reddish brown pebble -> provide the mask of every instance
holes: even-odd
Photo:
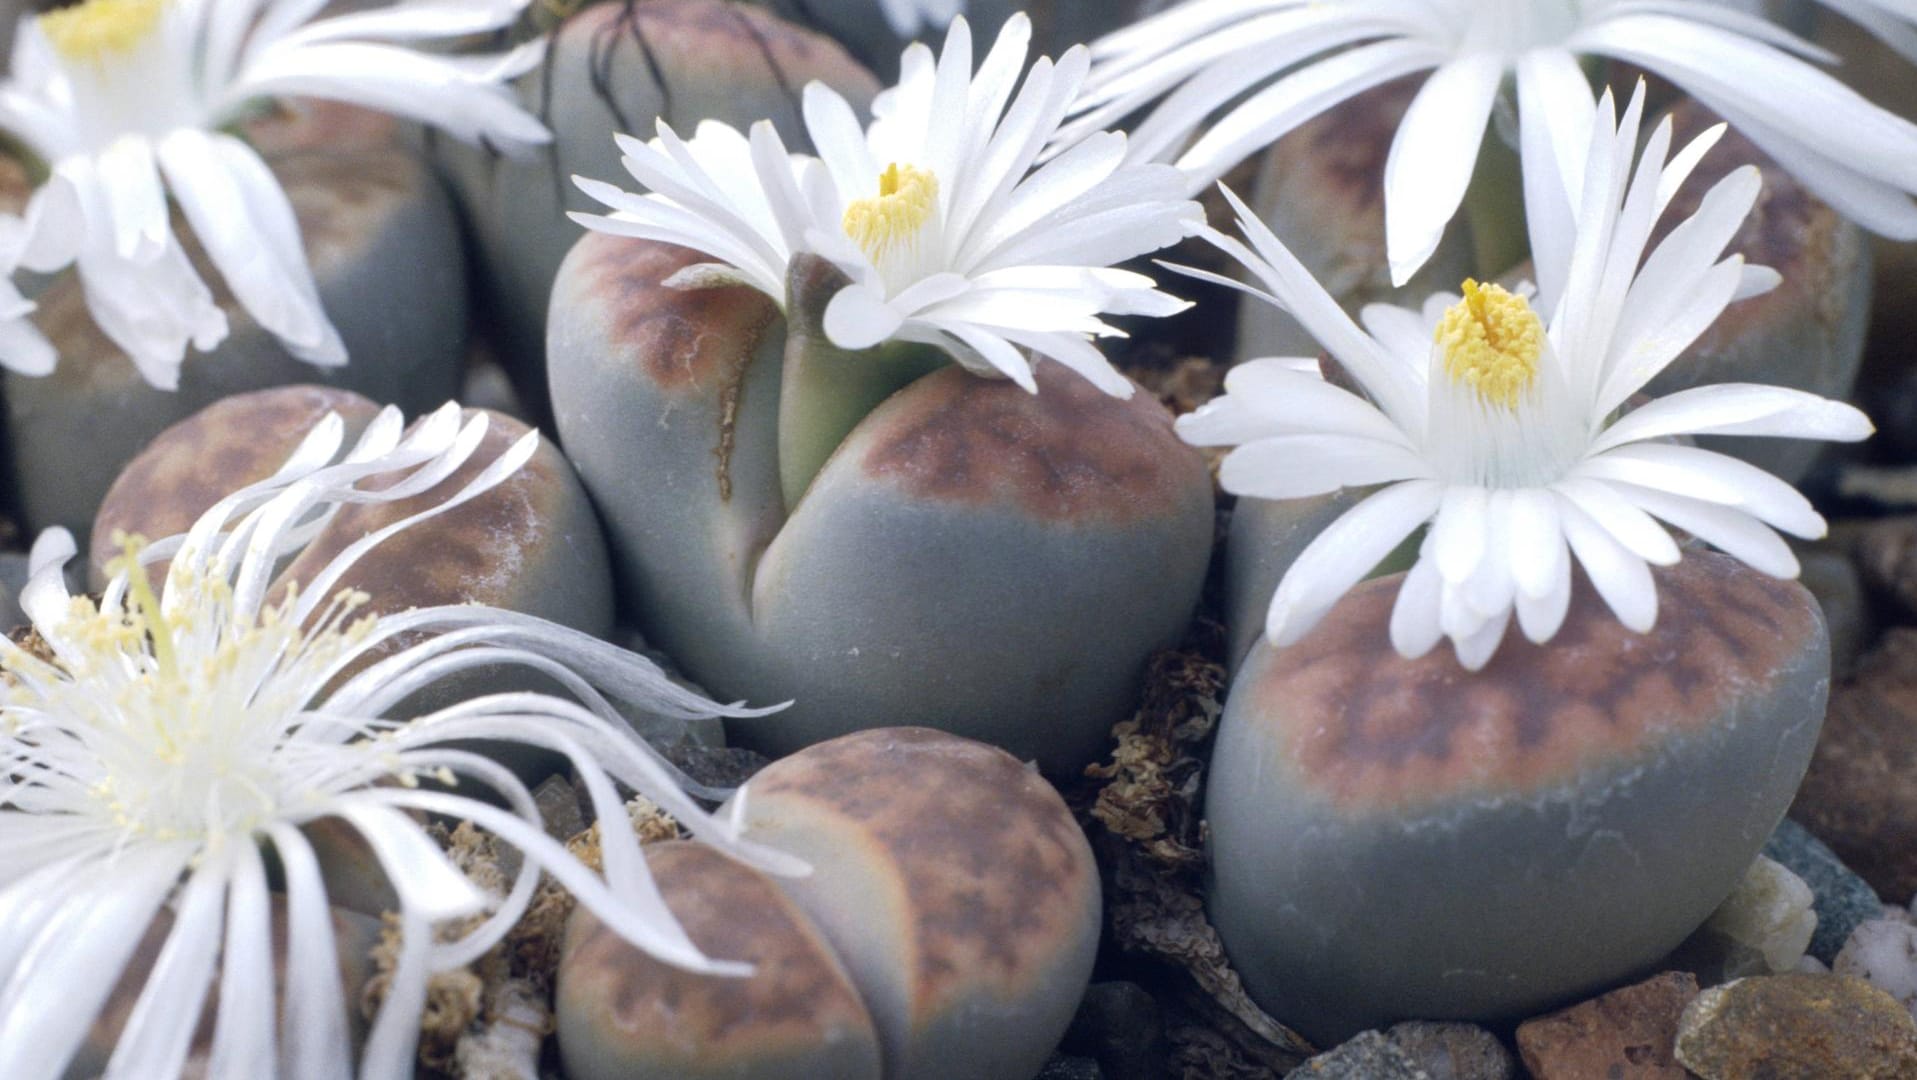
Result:
[[[1686,1080],[1688,1074],[1673,1056],[1679,1018],[1698,991],[1696,977],[1686,972],[1669,972],[1520,1025],[1516,1036],[1522,1061],[1536,1080],[1581,1080],[1598,1076],[1609,1080]]]
[[[1902,899],[1917,893],[1917,750],[1917,629],[1894,627],[1833,695],[1823,734],[1791,814],[1884,897]]]
[[[708,956],[755,965],[749,978],[703,975],[683,971],[641,952],[582,907],[571,918],[558,976],[556,1004],[560,1050],[569,1080],[719,1080],[811,1079],[876,1080],[880,1075],[880,1050],[871,1017],[827,941],[806,915],[768,877],[702,845],[671,840],[647,847],[647,859],[665,898],[692,939]]]

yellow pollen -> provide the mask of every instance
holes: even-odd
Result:
[[[51,44],[67,58],[77,60],[101,60],[112,54],[129,52],[150,37],[160,19],[167,0],[86,0],[77,5],[50,12],[39,17],[39,28]]]
[[[1463,299],[1445,312],[1436,329],[1434,340],[1443,350],[1445,371],[1453,380],[1473,388],[1483,402],[1513,410],[1537,378],[1539,362],[1545,340],[1545,327],[1526,300],[1494,284],[1482,285],[1468,278],[1463,285]]]
[[[932,217],[937,207],[938,181],[932,172],[894,162],[879,177],[878,196],[855,200],[847,206],[843,219],[843,226],[848,236],[876,261],[894,246],[911,241]]]

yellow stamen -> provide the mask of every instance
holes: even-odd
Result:
[[[160,20],[166,0],[87,0],[79,4],[39,16],[39,28],[56,50],[73,60],[100,60],[112,54],[130,52],[150,36]]]
[[[1445,371],[1453,380],[1473,388],[1483,402],[1513,410],[1535,381],[1545,340],[1545,327],[1526,300],[1494,284],[1482,285],[1468,278],[1463,285],[1463,299],[1446,311],[1435,332],[1434,340],[1443,350]]]
[[[149,543],[144,537],[115,530],[110,539],[123,553],[108,563],[108,574],[126,573],[128,581],[128,596],[133,612],[137,612],[151,641],[155,659],[162,673],[172,673],[175,669],[175,657],[171,630],[162,613],[160,600],[153,590],[140,556]]]
[[[879,196],[852,201],[847,207],[843,219],[844,231],[875,261],[894,246],[912,240],[933,216],[938,201],[938,180],[932,172],[894,162],[880,175]]]

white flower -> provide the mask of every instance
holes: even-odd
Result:
[[[1384,173],[1388,259],[1395,284],[1403,284],[1430,257],[1465,194],[1504,78],[1514,74],[1526,174],[1548,146],[1561,155],[1582,145],[1585,133],[1569,121],[1590,92],[1579,57],[1604,57],[1657,72],[1717,112],[1840,212],[1872,230],[1898,239],[1917,239],[1917,127],[1872,104],[1808,62],[1836,59],[1758,16],[1707,0],[1189,0],[1095,43],[1097,63],[1075,121],[1061,132],[1061,146],[1165,96],[1161,105],[1133,132],[1132,155],[1140,161],[1173,156],[1198,188],[1316,114],[1379,84],[1419,72],[1431,71],[1395,136]],[[1912,6],[1890,0],[1821,0],[1853,15],[1877,10],[1870,25],[1917,45]],[[1224,114],[1181,154],[1186,138],[1222,109]]]
[[[1641,633],[1655,624],[1657,597],[1649,566],[1676,563],[1681,551],[1658,518],[1771,575],[1796,576],[1798,561],[1773,529],[1803,537],[1822,536],[1826,523],[1793,487],[1737,459],[1672,440],[1685,435],[1734,435],[1857,440],[1872,430],[1858,409],[1798,391],[1745,383],[1689,389],[1618,414],[1646,383],[1682,354],[1734,299],[1774,286],[1775,274],[1720,255],[1759,194],[1758,171],[1745,166],[1719,181],[1689,218],[1644,256],[1657,219],[1722,126],[1670,157],[1672,125],[1659,125],[1632,174],[1643,101],[1642,86],[1619,124],[1607,91],[1558,213],[1534,204],[1533,241],[1541,273],[1540,320],[1523,297],[1467,281],[1464,298],[1438,296],[1420,313],[1378,304],[1364,310],[1361,330],[1241,202],[1232,199],[1255,252],[1220,234],[1210,239],[1245,264],[1369,395],[1369,401],[1317,377],[1313,360],[1253,360],[1228,374],[1225,395],[1178,422],[1179,434],[1196,445],[1237,445],[1221,466],[1221,483],[1238,495],[1285,500],[1356,486],[1385,485],[1317,536],[1286,572],[1271,603],[1266,632],[1277,646],[1296,642],[1348,590],[1420,526],[1432,523],[1395,603],[1390,635],[1400,653],[1417,657],[1449,636],[1464,667],[1479,669],[1497,649],[1513,614],[1530,641],[1553,637],[1570,602],[1573,558],[1623,624]]]
[[[894,32],[902,38],[909,38],[923,28],[935,28],[946,25],[963,14],[967,0],[878,0],[881,10]]]
[[[789,154],[769,122],[754,125],[749,138],[719,123],[703,123],[689,144],[662,123],[651,144],[620,136],[627,169],[654,194],[635,196],[606,183],[575,177],[581,189],[615,211],[607,216],[573,215],[590,229],[688,246],[721,260],[685,271],[673,284],[696,285],[731,279],[753,286],[784,305],[788,261],[808,250],[831,260],[853,280],[830,301],[823,320],[828,337],[840,347],[859,350],[897,339],[938,346],[974,372],[1002,375],[1035,390],[1027,351],[1062,362],[1113,395],[1129,396],[1132,384],[1110,366],[1089,338],[1120,335],[1103,314],[1173,314],[1187,305],[1156,290],[1150,278],[1110,265],[1176,243],[1202,220],[1198,206],[1183,199],[1181,175],[1165,166],[1124,166],[1125,136],[1100,132],[1034,173],[1030,169],[1075,96],[1089,66],[1083,48],[1034,62],[1014,96],[1032,31],[1023,14],[1012,17],[974,77],[970,31],[963,17],[954,21],[937,62],[921,43],[904,50],[901,83],[874,102],[875,121],[863,132],[848,102],[817,81],[804,89],[803,116],[819,159]]]
[[[17,217],[0,214],[0,368],[35,376],[48,374],[53,369],[56,358],[54,348],[27,318],[38,307],[22,294],[11,279],[25,245],[25,223]]]
[[[172,232],[169,194],[238,301],[295,355],[314,364],[344,364],[345,349],[322,307],[290,204],[263,160],[241,140],[223,131],[264,99],[298,95],[341,100],[436,124],[456,136],[516,149],[547,140],[546,129],[517,105],[503,81],[535,65],[542,51],[534,45],[499,55],[464,57],[421,53],[407,43],[489,31],[510,24],[526,0],[406,0],[391,7],[313,20],[320,5],[302,0],[87,0],[79,5],[21,20],[8,79],[0,88],[0,124],[48,162],[52,177],[32,198],[23,266],[50,273],[78,260],[89,304],[106,332],[157,386],[174,387],[186,342],[207,348],[225,335],[223,317],[216,331],[203,303],[173,318],[127,317],[128,309],[164,310],[203,291]],[[150,277],[148,295],[128,299]]]
[[[661,901],[630,828],[614,781],[634,786],[704,837],[775,872],[804,872],[788,857],[744,844],[678,789],[677,775],[625,726],[604,695],[653,712],[678,716],[745,715],[677,687],[649,661],[537,618],[470,605],[355,618],[366,596],[334,588],[351,563],[390,534],[483,493],[520,466],[535,447],[533,435],[420,514],[355,542],[294,593],[276,590],[274,568],[305,545],[339,506],[415,497],[442,484],[479,445],[486,425],[449,405],[402,438],[398,412],[385,410],[337,463],[343,427],[336,415],[317,425],[275,476],[222,499],[183,536],[151,546],[145,558],[173,557],[157,595],[131,550],[98,603],[66,595],[59,568],[74,548],[63,530],[43,535],[21,603],[52,654],[48,659],[0,642],[0,1077],[58,1078],[158,912],[171,908],[172,927],[121,1034],[107,1075],[159,1080],[178,1075],[217,977],[209,1076],[349,1076],[348,1007],[339,981],[326,882],[301,826],[334,817],[363,836],[396,891],[403,939],[394,976],[357,1072],[368,1077],[409,1076],[428,973],[471,961],[499,941],[524,911],[544,871],[636,944],[673,964],[719,974],[742,968],[703,956]],[[587,869],[541,829],[533,798],[511,772],[466,748],[474,739],[546,748],[568,756],[603,825],[604,876]],[[402,700],[468,668],[518,663],[560,681],[579,702],[525,692],[476,698],[412,720],[385,719]],[[523,867],[505,896],[484,895],[428,837],[415,813],[470,821],[522,851]],[[265,851],[282,871],[289,942],[277,1001]],[[485,915],[453,940],[435,939],[434,923]],[[425,776],[459,787],[421,788]]]

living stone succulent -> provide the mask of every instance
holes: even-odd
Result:
[[[613,591],[607,547],[588,500],[569,462],[550,442],[542,442],[529,461],[491,491],[373,547],[337,585],[369,594],[368,614],[382,615],[438,605],[476,603],[532,615],[603,638],[613,630]],[[128,464],[102,503],[93,530],[90,569],[95,584],[104,583],[117,536],[165,537],[183,531],[221,495],[270,476],[320,417],[336,411],[354,434],[379,411],[372,402],[347,391],[297,384],[225,398],[166,430]],[[434,491],[396,502],[342,509],[302,553],[282,569],[280,583],[304,582],[352,543],[435,503],[472,480],[530,430],[513,418],[490,413],[486,434],[470,460]],[[560,686],[520,666],[477,668],[407,700],[403,710],[413,715],[483,693],[525,690],[564,692]],[[551,771],[559,758],[522,751],[505,757],[528,780]],[[643,735],[662,735],[645,716],[634,717]],[[380,881],[376,862],[362,860],[372,882]]]
[[[607,522],[624,599],[649,638],[716,695],[796,702],[775,719],[731,725],[739,740],[776,755],[855,729],[896,722],[938,727],[995,743],[1053,770],[1074,771],[1096,756],[1111,725],[1129,712],[1146,657],[1183,634],[1211,548],[1211,499],[1202,459],[1174,437],[1168,412],[1144,393],[1121,401],[1051,364],[1037,368],[1038,394],[947,365],[904,385],[856,423],[792,505],[782,493],[779,438],[782,373],[794,335],[769,299],[744,288],[674,289],[661,283],[699,256],[670,246],[589,233],[571,253],[554,290],[550,372],[560,435]]]
[[[439,156],[468,217],[503,360],[524,394],[543,401],[546,315],[556,273],[580,231],[565,215],[593,205],[570,181],[573,176],[609,177],[622,174],[612,131],[649,134],[658,119],[690,132],[702,119],[720,119],[740,126],[769,117],[789,142],[803,146],[798,94],[810,80],[822,80],[863,107],[879,89],[871,75],[827,37],[786,23],[762,9],[729,0],[610,0],[585,5],[553,31],[544,64],[519,82],[521,102],[552,128],[553,142],[525,159],[505,157],[448,140],[438,143]]]
[[[325,309],[330,313],[351,357],[344,367],[317,367],[297,360],[229,298],[223,299],[231,334],[213,353],[193,355],[182,369],[178,391],[157,390],[94,326],[73,273],[62,274],[40,298],[39,324],[60,352],[60,363],[50,376],[5,375],[8,454],[28,527],[65,526],[84,539],[95,510],[121,468],[163,429],[226,396],[291,383],[327,382],[416,412],[444,402],[457,390],[464,353],[468,315],[465,269],[456,217],[442,186],[418,157],[394,146],[295,150],[273,157],[273,166],[295,208]],[[282,138],[296,144],[307,137],[288,131]]]
[[[1829,682],[1827,633],[1814,600],[1798,583],[1775,580],[1717,553],[1689,551],[1678,565],[1656,571],[1664,614],[1648,635],[1626,631],[1582,582],[1562,631],[1546,646],[1509,641],[1480,673],[1465,673],[1445,649],[1408,661],[1391,649],[1386,626],[1398,576],[1358,587],[1303,641],[1280,651],[1261,641],[1241,670],[1222,720],[1206,804],[1211,827],[1209,909],[1234,965],[1257,1002],[1316,1041],[1332,1043],[1368,1027],[1407,1017],[1487,1020],[1533,1014],[1641,970],[1669,952],[1733,890],[1790,802],[1820,729]]]
[[[681,916],[689,934],[709,954],[753,963],[755,972],[747,978],[718,978],[683,972],[643,954],[582,908],[570,919],[556,987],[557,1036],[568,1080],[625,1080],[639,1075],[657,1080],[770,1080],[776,1078],[832,1077],[836,1080],[881,1080],[879,1036],[858,988],[813,920],[767,876],[702,845],[679,841],[650,844],[645,852],[666,903]]]
[[[558,1041],[570,1080],[608,1080],[639,1075],[675,1080],[779,1080],[830,1076],[850,1080],[1024,1080],[1037,1074],[1065,1031],[1088,984],[1101,926],[1100,878],[1089,845],[1059,793],[1038,774],[995,747],[921,728],[886,728],[856,733],[802,750],[757,773],[726,806],[748,839],[799,855],[813,867],[805,878],[770,879],[697,845],[670,842],[647,849],[665,899],[709,953],[758,965],[748,979],[719,979],[675,974],[626,945],[581,911],[570,924],[557,993]]]

